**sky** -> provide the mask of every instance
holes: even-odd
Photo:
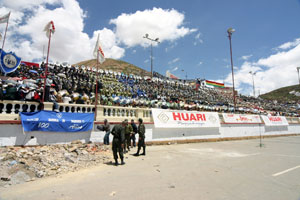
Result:
[[[150,41],[142,37],[147,33],[151,39],[159,38],[160,43],[153,42],[153,70],[165,75],[167,70],[182,79],[191,79],[198,78],[221,82],[225,82],[225,86],[232,86],[232,74],[230,58],[230,49],[227,29],[231,27],[236,30],[232,35],[232,45],[235,86],[239,93],[247,95],[253,95],[253,79],[255,84],[255,95],[262,94],[278,88],[299,83],[297,69],[300,65],[300,0],[253,0],[249,1],[233,0],[191,0],[187,1],[173,0],[130,0],[124,1],[114,0],[0,0],[0,17],[11,11],[7,35],[4,50],[14,52],[25,61],[41,62],[47,51],[48,39],[43,31],[46,24],[52,20],[55,26],[55,32],[51,40],[51,46],[49,58],[52,62],[66,62],[73,64],[84,60],[93,59],[93,52],[98,34],[100,34],[100,40],[106,58],[120,59],[150,71]],[[4,36],[5,24],[0,24],[0,31]],[[249,71],[255,73],[253,78]]]

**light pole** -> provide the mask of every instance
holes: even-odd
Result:
[[[256,74],[256,72],[249,71],[251,72],[248,72],[252,75],[253,87],[253,95],[255,98],[255,90],[254,77]]]
[[[230,44],[230,51],[231,63],[232,75],[233,91],[233,96],[234,108],[234,112],[236,108],[236,101],[235,94],[234,79],[234,72],[233,65],[232,52],[232,48],[231,39],[232,33],[236,30],[232,28],[229,28],[227,31]]]
[[[187,73],[186,71],[185,80],[187,80]],[[181,71],[184,72],[183,68]]]
[[[298,76],[299,84],[300,86],[300,82],[299,73],[300,67],[297,67]]]
[[[153,76],[153,47],[152,42],[155,42],[159,44],[160,42],[159,43],[159,38],[153,39],[148,36],[150,35],[146,33],[145,36],[142,37],[151,41],[151,79]]]

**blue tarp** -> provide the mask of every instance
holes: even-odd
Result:
[[[94,117],[94,113],[71,113],[63,112],[43,111],[36,112],[31,112],[27,113],[23,112],[20,113],[22,125],[25,131],[37,131],[58,132],[81,132],[88,131],[92,130],[93,126]]]

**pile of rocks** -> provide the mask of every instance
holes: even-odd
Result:
[[[42,177],[65,173],[71,171],[75,171],[82,168],[102,163],[106,163],[110,161],[112,155],[110,151],[109,146],[105,146],[100,144],[85,144],[80,141],[75,141],[69,144],[45,146],[29,147],[4,147],[0,148],[0,186],[6,186],[14,184],[22,183],[22,182],[35,180],[36,177],[40,178]]]

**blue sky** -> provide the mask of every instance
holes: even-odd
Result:
[[[53,20],[56,25],[56,32],[53,37],[50,59],[54,61],[75,63],[79,61],[92,58],[92,53],[98,32],[99,33],[106,57],[123,60],[150,71],[150,52],[149,43],[141,37],[147,32],[151,38],[161,38],[161,43],[153,48],[154,58],[153,69],[164,75],[167,69],[180,78],[185,78],[186,74],[188,78],[204,78],[223,82],[230,87],[232,81],[231,74],[229,44],[226,30],[231,27],[237,30],[232,34],[233,56],[236,86],[240,93],[252,95],[252,80],[249,71],[257,72],[255,77],[256,89],[256,94],[266,92],[281,87],[298,83],[296,67],[300,65],[300,0],[275,0],[271,1],[263,0],[254,0],[250,1],[232,0],[224,1],[220,0],[206,1],[202,0],[176,1],[166,0],[162,1],[154,0],[143,1],[137,0],[120,1],[112,0],[78,0],[41,0],[37,1],[31,0],[24,2],[20,0],[11,1],[7,0],[2,0],[0,12],[4,14],[11,9],[12,15],[9,37],[6,46],[28,61],[38,61],[42,56],[42,47],[48,43],[41,30],[49,20]],[[4,25],[1,25],[0,30],[3,34]]]

